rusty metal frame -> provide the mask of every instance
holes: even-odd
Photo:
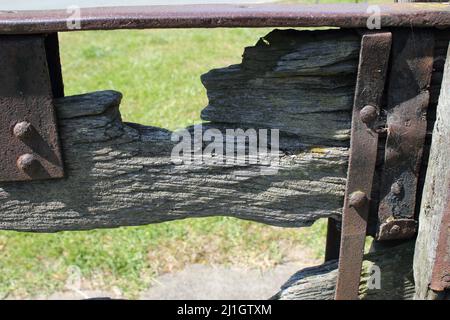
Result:
[[[62,81],[54,53],[48,54],[47,48],[55,45],[55,38],[49,40],[43,35],[9,36],[2,35],[0,39],[0,144],[1,148],[0,157],[0,182],[23,181],[56,178],[62,178],[64,174],[63,166],[53,101],[54,94],[61,95],[61,88],[52,87],[52,82]],[[53,65],[51,77],[48,60]]]
[[[377,152],[378,133],[386,134],[386,145],[380,180],[378,211],[378,231],[375,238],[380,241],[406,239],[415,236],[417,225],[415,214],[418,181],[427,127],[427,110],[429,102],[429,88],[433,66],[434,42],[433,31],[425,29],[417,30],[395,29],[392,32],[392,49],[387,94],[387,106],[382,110],[380,105],[384,84],[378,77],[373,83],[363,79],[371,79],[367,69],[374,68],[368,61],[377,60],[371,63],[381,63],[389,61],[389,51],[387,55],[370,56],[379,44],[375,41],[370,50],[365,47],[363,36],[355,97],[355,103],[353,112],[349,168],[344,206],[338,278],[335,299],[357,299],[363,255],[364,242],[366,235],[370,196]],[[448,257],[449,244],[448,231],[449,219],[446,212],[443,222],[438,250],[443,256],[437,259],[433,276],[433,288],[440,291],[450,286],[450,273]],[[365,103],[360,101],[359,94],[361,90],[370,90],[364,94],[373,94],[374,87],[379,89],[378,103],[374,107],[370,105],[359,110]],[[386,120],[386,124],[382,127],[371,127],[371,135],[361,127],[361,123],[372,123],[377,126],[382,122],[376,121],[381,110]],[[332,247],[327,243],[327,250],[331,251],[327,256],[332,256]],[[336,235],[332,229],[328,241]],[[382,33],[377,36],[382,38]]]
[[[392,37],[391,32],[380,32],[362,35],[358,73],[353,108],[349,164],[342,222],[342,233],[339,260],[339,268],[335,296],[336,300],[354,300],[358,298],[358,294],[369,210],[378,149],[378,135],[376,124],[380,111],[389,59]]]
[[[368,19],[373,15],[368,4],[327,4],[305,5],[271,4],[247,5],[176,5],[154,6],[125,6],[111,7],[81,8],[79,22],[81,30],[141,29],[160,28],[204,28],[227,27],[316,27],[323,26],[349,28],[366,28]],[[397,3],[395,4],[380,4],[380,23],[383,28],[392,27],[429,27],[450,28],[450,8],[449,4],[427,3]],[[0,34],[53,33],[63,31],[75,31],[79,30],[70,24],[72,14],[64,10],[39,10],[35,11],[0,11]]]

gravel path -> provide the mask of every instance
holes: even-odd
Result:
[[[297,261],[279,265],[269,271],[262,271],[255,269],[246,269],[235,267],[214,266],[200,265],[191,265],[180,271],[162,275],[154,279],[152,286],[146,291],[142,293],[140,299],[153,300],[201,300],[205,299],[210,300],[242,300],[246,299],[263,300],[267,299],[277,293],[281,285],[287,281],[291,275],[302,268],[312,265],[306,261]],[[59,292],[55,293],[48,297],[40,297],[40,299],[92,299],[105,298],[122,299],[120,291],[85,291],[87,290],[73,291]]]

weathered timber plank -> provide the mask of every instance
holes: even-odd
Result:
[[[433,132],[430,154],[423,193],[419,221],[419,231],[416,248],[414,263],[414,272],[416,284],[416,299],[422,299],[437,298],[436,294],[429,289],[434,262],[436,258],[436,250],[438,242],[438,237],[445,208],[448,204],[450,187],[450,171],[448,167],[450,159],[450,60],[447,57],[437,112],[437,117]],[[450,57],[450,50],[447,56]]]
[[[285,30],[275,30],[263,38],[253,47],[246,48],[242,64],[213,70],[203,76],[202,81],[207,90],[209,105],[202,111],[202,119],[207,121],[254,124],[274,128],[282,127],[288,132],[301,135],[304,142],[319,144],[348,145],[355,82],[358,62],[360,40],[358,35],[350,30],[305,31]]]
[[[185,166],[172,163],[170,156],[175,143],[171,141],[171,132],[163,129],[122,123],[118,108],[121,95],[116,92],[109,91],[58,99],[56,105],[60,122],[60,130],[66,167],[67,178],[62,180],[22,183],[0,183],[0,229],[46,232],[139,225],[184,218],[218,215],[228,215],[262,222],[274,225],[291,227],[308,225],[322,217],[339,216],[344,185],[347,153],[346,148],[314,148],[298,144],[297,137],[281,134],[280,141],[281,156],[279,173],[275,175],[260,175],[261,165],[240,166],[236,165],[198,166]],[[221,124],[206,126],[222,129]],[[243,170],[247,170],[246,175],[240,175]]]
[[[413,298],[414,294],[414,283],[413,278],[412,263],[414,251],[414,241],[410,241],[406,243],[392,248],[386,248],[378,249],[377,252],[366,254],[364,258],[359,291],[360,298],[366,300],[403,299],[407,300]],[[319,266],[302,270],[295,274],[283,285],[281,289],[272,299],[283,300],[332,300],[334,297],[338,264],[335,259]],[[373,273],[374,265],[380,268],[380,289],[373,288],[369,289],[368,283],[375,286],[377,282],[370,278]]]

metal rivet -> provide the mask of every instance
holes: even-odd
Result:
[[[398,234],[401,230],[400,226],[396,225],[393,225],[390,230],[389,233],[392,234]]]
[[[361,191],[357,191],[352,193],[351,193],[349,197],[349,205],[350,207],[359,208],[363,207],[367,202],[367,197],[365,193]]]
[[[26,121],[23,121],[16,124],[13,129],[13,133],[17,138],[22,140],[25,139],[30,136],[32,131],[32,127],[30,123]]]
[[[367,105],[361,109],[360,114],[360,118],[363,123],[368,124],[374,121],[378,116],[377,108],[371,105]]]
[[[17,167],[24,172],[31,175],[31,174],[35,173],[39,170],[40,166],[39,162],[33,154],[22,154],[17,160]]]

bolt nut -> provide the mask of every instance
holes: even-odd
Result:
[[[361,191],[357,191],[352,193],[351,193],[349,197],[349,206],[351,207],[358,208],[362,208],[367,203],[368,199],[365,193]]]
[[[22,171],[30,175],[34,174],[35,173],[39,170],[40,166],[39,162],[33,154],[28,154],[28,153],[20,156],[17,160],[17,167]]]
[[[25,121],[23,121],[16,124],[13,129],[13,133],[15,137],[22,140],[28,138],[31,134],[32,130],[32,126],[29,122]]]
[[[363,107],[360,112],[360,118],[363,123],[368,124],[372,123],[373,121],[377,119],[378,115],[378,111],[377,108],[371,105],[367,105]]]

